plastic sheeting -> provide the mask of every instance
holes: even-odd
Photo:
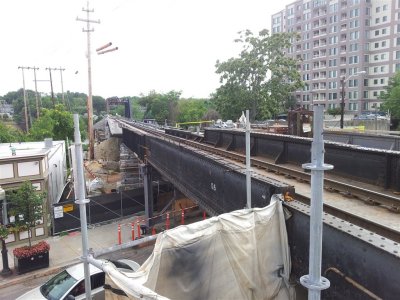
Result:
[[[293,299],[294,292],[289,283],[291,265],[283,207],[278,195],[274,195],[270,205],[264,208],[246,209],[224,214],[202,221],[163,232],[157,238],[153,253],[137,272],[122,274],[110,265],[103,270],[107,273],[106,283],[113,288],[107,290],[107,299],[179,299]],[[128,296],[122,296],[115,293],[119,289],[124,291]]]

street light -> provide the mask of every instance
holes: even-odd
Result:
[[[344,121],[344,109],[345,103],[344,99],[345,95],[345,83],[351,78],[357,75],[364,74],[367,72],[365,71],[361,71],[353,74],[348,77],[347,78],[343,75],[340,80],[341,84],[342,97],[341,100],[341,113],[340,124],[340,128],[343,129]]]
[[[12,272],[8,264],[8,251],[6,247],[5,239],[3,237],[2,240],[2,247],[1,254],[2,252],[3,269],[0,273],[2,276],[6,276],[11,274]],[[0,185],[0,201],[2,201],[3,206],[2,210],[3,214],[3,225],[8,225],[7,206],[4,188],[3,190]]]

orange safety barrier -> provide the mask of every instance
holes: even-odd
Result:
[[[203,211],[203,220],[207,219],[206,218],[206,213],[207,212]]]
[[[131,239],[135,241],[135,222],[137,223],[137,232],[136,239],[140,239],[141,237],[141,229],[140,224],[141,222],[145,222],[147,219],[140,220],[139,218],[135,221],[131,222]],[[129,226],[129,222],[125,224],[118,224],[118,244],[122,244],[122,238],[121,225],[124,226]],[[173,212],[178,212],[176,211],[172,211],[170,212],[166,212],[166,216],[165,229],[169,231],[171,225],[170,220],[170,213]],[[182,209],[181,210],[181,225],[184,225],[184,216],[185,212],[183,211],[198,207],[197,205],[189,207]],[[147,220],[156,219],[161,217],[164,215],[158,215],[151,218]],[[203,211],[203,218],[204,220],[207,216],[205,211]],[[156,231],[154,227],[152,229],[152,235],[156,234]]]
[[[120,246],[122,242],[121,231],[121,226],[122,225],[118,224],[118,243]]]
[[[166,218],[166,229],[167,231],[170,227],[170,220],[169,213],[167,213]]]

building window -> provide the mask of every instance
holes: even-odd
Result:
[[[382,73],[385,72],[385,66],[381,66],[380,69],[380,70]]]
[[[385,27],[383,30],[382,28],[382,33],[383,35],[387,33],[387,29]]]
[[[386,54],[381,54],[381,60],[384,60],[386,58]]]
[[[383,78],[381,79],[380,80],[380,84],[384,84],[384,78]]]
[[[400,63],[397,63],[395,66],[395,70],[396,72],[400,70]]]
[[[382,22],[386,22],[387,20],[387,16],[383,16],[382,18]]]
[[[377,41],[374,45],[375,48],[379,48],[379,43]]]
[[[368,91],[364,91],[364,98],[368,99]]]
[[[386,47],[386,41],[382,41],[381,44],[382,47]]]
[[[380,7],[376,7],[376,13],[380,12]]]
[[[374,61],[378,61],[379,60],[379,56],[378,55],[374,55]]]
[[[399,46],[400,44],[400,37],[397,37],[396,40],[396,45]]]
[[[378,79],[374,79],[373,83],[374,81],[374,85],[377,85],[378,83]]]
[[[396,59],[400,59],[400,51],[396,51]]]
[[[379,34],[379,30],[375,30],[375,36],[378,36]]]
[[[387,10],[388,6],[386,3],[384,6],[383,4],[382,10],[385,11]]]
[[[378,72],[378,67],[374,67],[373,72],[376,73]]]
[[[379,24],[380,22],[380,18],[376,18],[375,21],[376,24]]]
[[[374,91],[373,93],[373,97],[374,95],[375,97],[378,96],[378,92],[376,91]]]

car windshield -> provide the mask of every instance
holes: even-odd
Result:
[[[48,281],[48,282],[41,286],[40,290],[43,296],[47,299],[52,300],[61,299],[61,298],[77,281],[76,279],[71,276],[68,272],[64,270],[64,271],[58,274]]]

